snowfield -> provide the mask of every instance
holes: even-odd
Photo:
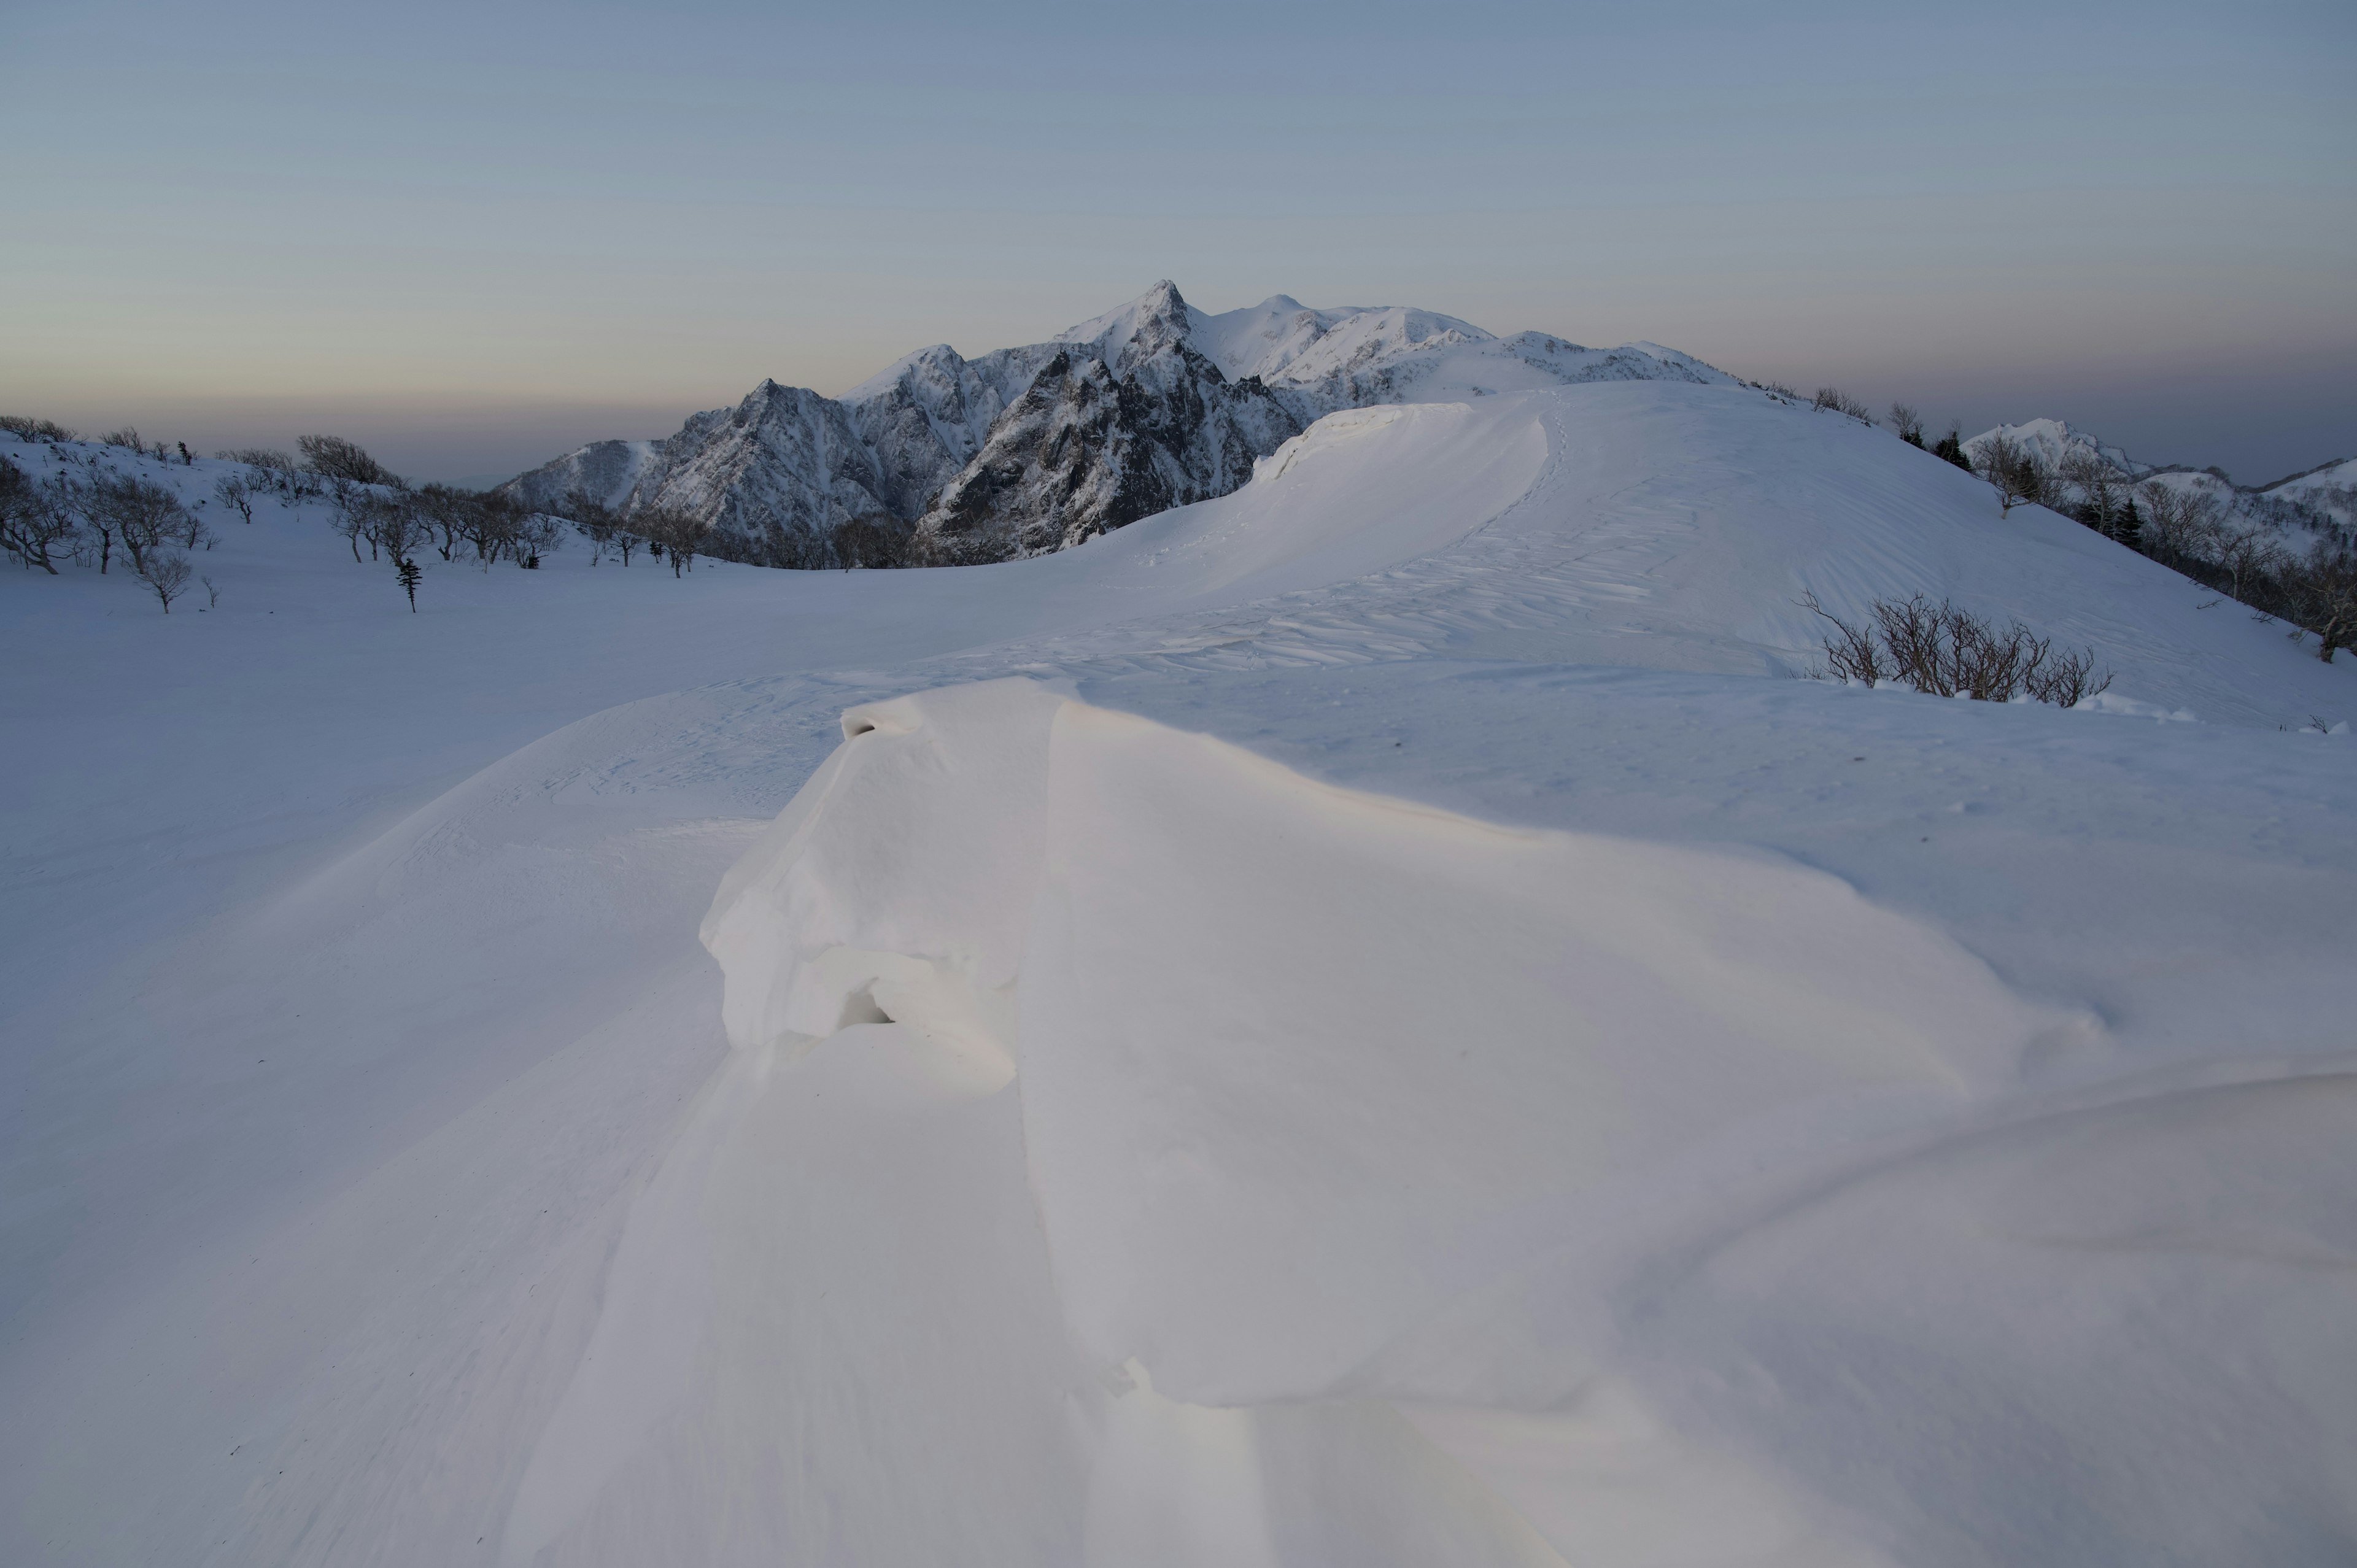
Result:
[[[309,510],[213,521],[215,608],[84,571],[2,577],[6,1093],[0,1104],[0,1560],[41,1563],[2117,1564],[2347,1562],[2357,1542],[2357,1067],[2349,1025],[2357,673],[2150,561],[1860,424],[1726,385],[1609,381],[1331,413],[1261,461],[1249,486],[1034,560],[924,572],[591,566],[576,543],[535,574],[428,563],[417,614]],[[2115,683],[2075,711],[1813,682],[1822,621],[1918,590],[2095,651]],[[1297,366],[1325,341],[1268,306],[1222,353]],[[226,465],[139,468],[203,496]]]

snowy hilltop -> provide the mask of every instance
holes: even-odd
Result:
[[[1167,280],[1135,301],[1040,343],[965,359],[946,344],[918,350],[837,400],[766,381],[734,409],[702,412],[667,440],[597,442],[511,480],[506,489],[533,506],[564,512],[577,496],[615,510],[675,510],[710,526],[712,553],[782,567],[974,564],[1053,552],[1165,510],[1229,494],[1250,478],[1254,463],[1329,412],[1374,404],[1473,396],[1597,381],[1658,379],[1718,385],[1732,379],[1688,356],[1648,343],[1596,351],[1537,332],[1500,338],[1455,317],[1398,307],[1310,309],[1284,295],[1219,316],[1197,311]]]
[[[947,474],[952,435],[1025,477],[1057,469],[1052,411],[1120,428],[1122,388],[1217,384],[1189,440],[1071,491],[1075,509],[1223,476],[1236,488],[1039,555],[946,571],[789,572],[532,541],[495,508],[407,546],[425,574],[414,614],[382,552],[417,504],[341,451],[342,480],[157,451],[0,439],[0,457],[77,505],[139,495],[210,582],[167,613],[125,564],[0,572],[0,810],[11,829],[0,865],[0,1562],[597,1567],[958,1563],[1182,1568],[2341,1563],[2357,1552],[2357,1063],[2348,1027],[2348,911],[2357,905],[2357,663],[2105,534],[1851,416],[1693,374],[1552,382],[1518,350],[1434,319],[1303,320],[1283,307],[1231,332],[1149,309],[1003,361],[919,356],[894,370],[897,472]],[[1244,451],[1394,326],[1456,392],[1323,413],[1247,465]],[[807,515],[891,491],[872,426],[779,388],[761,426],[845,477]]]

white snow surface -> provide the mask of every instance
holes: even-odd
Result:
[[[417,616],[308,510],[213,520],[219,606],[156,607],[118,576],[1,577],[6,1095],[0,1099],[0,1560],[38,1563],[2328,1563],[2357,1546],[2357,1064],[2346,1022],[2357,675],[2152,563],[1874,430],[1720,384],[1609,381],[1334,413],[1264,461],[1246,489],[1029,562],[898,574],[590,566],[577,545],[535,574],[428,564]],[[1814,682],[1811,592],[1841,615],[1919,589],[2094,650],[2118,680],[2082,710],[1948,701]],[[1224,336],[1298,365],[1342,326],[1290,337],[1284,299]],[[139,466],[199,497],[226,466]]]

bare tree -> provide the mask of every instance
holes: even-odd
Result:
[[[619,530],[618,520],[611,510],[576,488],[571,491],[561,504],[562,514],[571,521],[576,530],[592,544],[591,565],[598,564],[607,547],[616,542]]]
[[[471,494],[457,488],[437,483],[427,483],[416,492],[417,503],[423,517],[436,533],[436,546],[446,564],[452,560],[457,544],[465,532],[465,511]]]
[[[2298,622],[2319,636],[2319,659],[2330,664],[2338,650],[2357,645],[2357,550],[2319,540],[2309,559],[2301,568],[2285,574]]]
[[[0,547],[27,570],[37,566],[52,575],[59,575],[53,556],[71,551],[80,532],[77,516],[51,488],[38,484],[12,461],[0,457]]]
[[[360,486],[339,476],[329,482],[329,497],[334,511],[331,525],[338,535],[346,539],[356,564],[362,564],[357,544],[368,533],[370,496]]]
[[[2212,564],[2228,577],[2228,594],[2240,602],[2249,602],[2248,589],[2255,578],[2276,575],[2288,561],[2273,531],[2263,526],[2239,527],[2222,527],[2216,532]]]
[[[475,547],[479,564],[487,573],[491,564],[511,549],[522,520],[521,507],[508,497],[496,492],[466,493],[457,504],[454,515],[460,537]]]
[[[192,569],[186,556],[170,548],[157,548],[150,551],[136,568],[136,574],[156,594],[167,616],[173,601],[184,593],[192,575]]]
[[[403,481],[357,444],[337,435],[313,435],[297,438],[305,467],[326,480],[341,478],[356,484],[401,487]]]
[[[145,576],[147,554],[169,541],[193,547],[208,537],[202,521],[187,508],[171,487],[129,475],[100,472],[88,486],[87,514],[102,532],[111,531],[130,557],[135,573]]]
[[[648,508],[632,514],[639,532],[669,556],[676,577],[692,568],[692,563],[708,532],[708,525],[683,512],[670,509]]]
[[[2154,546],[2154,553],[2164,561],[2208,561],[2216,554],[2224,529],[2224,507],[2214,495],[2203,489],[2173,487],[2156,478],[2145,482],[2136,491],[2145,502],[2145,529]]]
[[[142,436],[135,427],[126,425],[103,435],[99,439],[102,444],[126,448],[135,453],[145,455],[145,445]]]
[[[1923,426],[1920,413],[1914,407],[1895,400],[1889,407],[1888,418],[1893,430],[1904,441],[1919,448],[1924,447]]]
[[[560,547],[565,538],[565,520],[534,511],[522,514],[515,525],[510,552],[522,569],[536,570],[540,568],[544,553],[551,553]]]
[[[2001,504],[2001,514],[2008,516],[2013,505],[2041,503],[2051,489],[2051,477],[2033,449],[2004,434],[1989,435],[1974,456],[1974,468],[1996,492]]]
[[[2126,503],[2126,475],[2091,451],[2075,447],[2065,453],[2058,468],[2058,478],[2072,487],[2080,496],[2077,511],[2080,521],[2115,539]]]
[[[246,475],[233,474],[220,478],[214,488],[214,496],[225,506],[236,511],[249,526],[253,521],[253,486]]]
[[[403,492],[377,496],[362,490],[361,516],[373,552],[380,551],[396,565],[411,558],[416,549],[430,541],[430,530],[414,498]]]

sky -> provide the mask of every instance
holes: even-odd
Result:
[[[2149,461],[2215,465],[2255,483],[2357,452],[2357,5],[2085,5],[1346,4],[791,5],[744,4],[26,4],[0,1],[0,409],[214,447],[342,433],[414,478],[489,480],[601,436],[656,436],[771,378],[835,393],[932,341],[972,352],[1041,338],[1169,279],[1209,311],[1286,293],[1314,306],[1405,304],[1598,346],[1658,340],[1744,376],[1917,404],[1938,428],[2060,416]]]

